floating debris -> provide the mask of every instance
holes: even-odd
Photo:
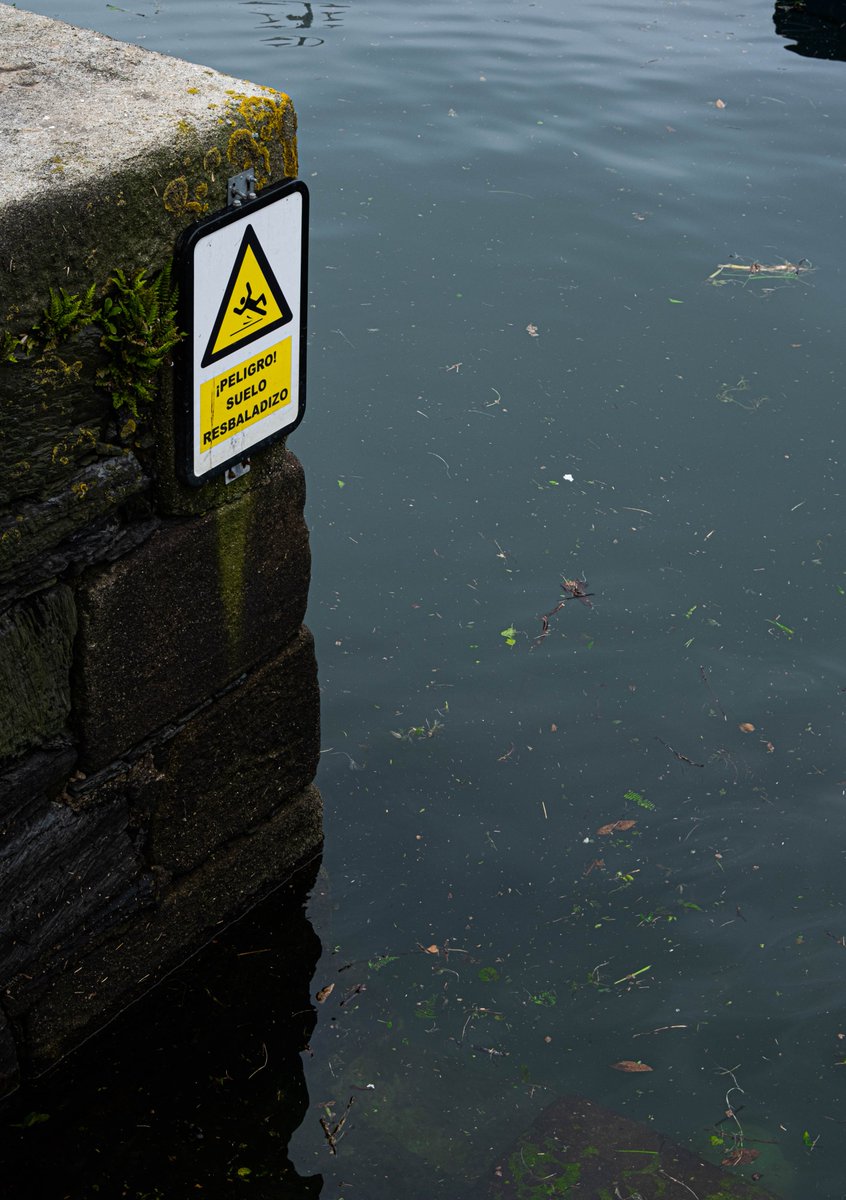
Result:
[[[720,278],[724,272],[733,272],[747,277],[756,276],[760,278],[787,279],[795,279],[814,270],[809,260],[804,258],[795,263],[785,261],[781,263],[770,265],[754,261],[748,263],[734,262],[718,264],[717,268],[708,278],[709,283],[718,279],[721,284],[729,280]]]

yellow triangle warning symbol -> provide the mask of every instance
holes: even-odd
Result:
[[[204,367],[228,355],[292,320],[293,314],[252,226],[247,224],[201,364]]]

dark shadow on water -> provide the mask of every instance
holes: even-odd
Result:
[[[316,859],[245,917],[221,933],[215,941],[69,1059],[11,1098],[0,1110],[0,1194],[10,1200],[87,1200],[94,1197],[160,1198],[219,1197],[249,1183],[249,1196],[278,1200],[313,1200],[321,1194],[322,1177],[301,1178],[290,1163],[286,1149],[309,1104],[301,1059],[316,1021],[309,988],[321,945],[304,910],[320,864]]]
[[[795,43],[784,48],[790,52],[806,57],[846,61],[846,0],[778,0],[774,8],[773,19],[777,35]]]

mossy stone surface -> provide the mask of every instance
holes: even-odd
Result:
[[[136,552],[103,569],[91,569],[76,587],[81,626],[76,646],[74,708],[82,762],[87,770],[101,768],[164,725],[183,716],[263,659],[272,655],[296,636],[305,614],[310,573],[308,535],[303,516],[304,482],[300,462],[288,452],[271,478],[225,508],[203,516],[165,524]]]
[[[135,456],[128,452],[117,451],[113,456],[90,463],[72,476],[61,490],[43,500],[23,502],[11,506],[0,518],[0,593],[5,585],[45,577],[42,567],[63,544],[82,541],[81,535],[103,517],[114,512],[131,497],[145,490],[149,484]],[[72,545],[68,544],[63,563],[74,561],[76,556]],[[57,562],[54,572],[61,567]]]
[[[6,820],[0,856],[0,906],[4,915],[0,938],[0,993],[7,1011],[15,1015],[27,1008],[49,985],[52,976],[65,970],[68,959],[101,930],[106,930],[150,904],[153,882],[130,831],[126,805],[97,803],[77,812],[62,802],[35,795],[11,820]]]
[[[76,613],[72,592],[66,586],[58,586],[13,606],[0,617],[0,762],[42,745],[64,731],[70,710],[69,672],[76,625]]]
[[[106,419],[110,416],[108,399],[94,387],[99,337],[94,329],[73,336],[62,348],[13,363],[0,363],[0,508],[20,498],[42,499],[66,484],[79,469],[99,457]],[[0,320],[7,316],[1,311],[4,297],[0,294]]]
[[[20,1070],[15,1040],[3,1011],[0,1008],[0,1100],[15,1090],[18,1085],[20,1077]]]
[[[201,711],[172,737],[167,737],[141,755],[126,770],[90,788],[84,783],[71,790],[75,806],[110,804],[128,806],[131,826],[145,830],[144,857],[153,867],[177,875],[193,870],[216,850],[279,811],[314,779],[319,755],[319,696],[313,638],[304,628],[288,647]]]

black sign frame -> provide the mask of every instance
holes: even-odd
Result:
[[[283,439],[296,429],[306,413],[309,219],[310,197],[306,184],[300,179],[287,179],[265,186],[254,200],[217,212],[197,221],[185,229],[177,239],[174,255],[174,278],[178,288],[177,327],[189,335],[177,347],[174,357],[174,410],[177,477],[189,486],[198,488]],[[199,476],[195,474],[193,449],[196,439],[194,349],[190,335],[193,329],[195,293],[194,253],[197,243],[205,237],[237,222],[244,222],[265,208],[295,193],[301,194],[302,218],[300,258],[298,413],[294,421],[251,445],[246,453],[244,449],[217,464]]]

